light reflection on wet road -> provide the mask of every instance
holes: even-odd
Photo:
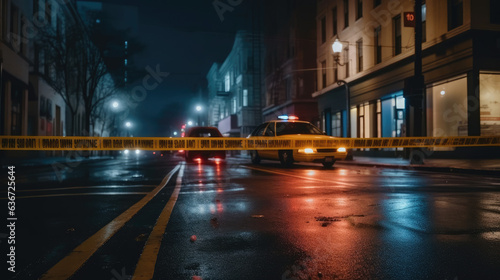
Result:
[[[179,200],[175,223],[185,224],[186,228],[167,227],[167,236],[173,232],[177,235],[165,245],[163,252],[178,252],[186,250],[184,257],[168,264],[176,256],[164,253],[157,266],[158,280],[170,273],[180,279],[199,274],[204,279],[334,279],[465,279],[470,278],[493,279],[500,271],[500,195],[498,187],[499,179],[451,174],[428,173],[406,170],[348,167],[339,166],[329,170],[317,166],[297,165],[291,169],[282,169],[272,163],[265,163],[261,166],[227,164],[222,166],[211,164],[187,166],[182,194]],[[195,233],[199,239],[193,245],[182,239]],[[261,275],[252,270],[256,265]]]
[[[260,165],[250,165],[248,159],[230,158],[220,165],[213,162],[186,164],[180,191],[161,243],[154,275],[154,279],[189,279],[193,276],[209,279],[497,279],[500,274],[500,178],[407,170],[336,165],[330,170],[314,164],[296,165],[286,170],[275,163],[265,161]],[[18,169],[18,211],[24,222],[18,229],[20,279],[44,273],[77,246],[152,191],[181,158],[141,158],[121,158],[84,164],[56,175],[51,168]],[[163,208],[171,196],[175,183],[170,183],[78,270],[73,279],[109,279],[133,274],[145,243]],[[189,241],[194,234],[197,241]]]

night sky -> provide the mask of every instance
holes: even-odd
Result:
[[[230,11],[223,13],[222,21],[213,5],[214,0],[192,0],[188,1],[174,0],[143,0],[139,1],[123,0],[105,0],[106,3],[124,4],[138,6],[139,14],[139,38],[147,48],[135,59],[136,63],[142,67],[151,66],[154,70],[158,64],[161,71],[171,73],[155,90],[148,92],[146,99],[137,105],[128,118],[134,122],[134,136],[169,136],[172,129],[177,130],[188,118],[195,119],[194,105],[199,102],[200,88],[206,95],[206,75],[213,62],[223,62],[231,50],[236,30],[249,29],[251,25],[251,0],[243,0]],[[228,3],[227,0],[219,0],[223,3]],[[237,3],[240,1],[231,1]]]

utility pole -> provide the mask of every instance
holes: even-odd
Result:
[[[425,89],[424,78],[422,74],[422,0],[415,0],[414,12],[415,20],[414,32],[415,38],[414,72],[414,75],[405,80],[404,96],[406,101],[405,111],[406,109],[406,136],[413,137],[424,136],[425,121],[424,104]]]

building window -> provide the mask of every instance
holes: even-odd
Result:
[[[490,0],[490,22],[493,24],[500,24],[500,1],[496,0]]]
[[[348,27],[349,25],[349,0],[345,0],[343,1],[344,7],[344,29]]]
[[[337,7],[334,7],[332,10],[332,22],[333,36],[337,35],[338,30],[337,21],[338,20],[337,13]]]
[[[287,77],[289,78],[286,78],[286,85],[285,83],[286,89],[286,98],[287,100],[291,100],[292,99],[293,89],[292,81],[293,81],[291,77]]]
[[[342,137],[342,125],[341,112],[336,112],[338,113],[332,114],[332,119],[331,123],[332,127],[331,132],[333,133],[330,135],[337,137]]]
[[[363,0],[357,0],[356,13],[356,20],[357,20],[361,18],[362,18],[363,14]]]
[[[7,27],[6,26],[7,15],[5,9],[6,1],[0,0],[0,39],[4,38],[4,34],[7,32],[3,29]]]
[[[357,48],[357,54],[358,72],[364,71],[363,70],[363,41],[364,40],[360,39],[356,42]]]
[[[404,114],[405,106],[405,98],[402,96],[397,96],[396,99],[396,137],[402,137],[406,136],[404,130],[404,118],[405,112]]]
[[[46,117],[48,121],[52,121],[53,119],[53,110],[52,101],[51,99],[47,99],[46,102],[47,107],[46,112]]]
[[[500,83],[500,75],[497,73],[480,73],[480,89],[479,102],[475,99],[476,106],[479,105],[480,115],[480,136],[500,136],[500,112],[498,104],[500,103],[500,95],[498,91]],[[469,100],[469,104],[474,103]]]
[[[426,5],[425,0],[423,0],[422,3],[422,9],[421,7],[422,15],[422,42],[426,42]]]
[[[393,18],[393,22],[394,38],[393,37],[394,43],[394,55],[398,55],[401,54],[402,50],[402,44],[401,25],[401,17],[402,16],[398,15],[397,16]]]
[[[377,64],[381,63],[382,58],[382,54],[381,35],[381,26],[378,26],[378,27],[374,29],[374,52],[375,64]]]
[[[463,0],[448,0],[448,31],[449,31],[463,24]]]
[[[374,0],[374,8],[380,5],[382,1],[383,0]]]
[[[247,107],[248,105],[248,91],[249,90],[245,89],[243,91],[243,107]]]
[[[403,133],[404,127],[404,121],[405,99],[401,94],[396,97],[392,97],[381,101],[381,120],[382,124],[381,126],[382,130],[381,133],[382,137],[400,137],[405,134]],[[399,92],[394,94],[400,94]]]
[[[358,105],[358,121],[357,126],[359,129],[358,134],[359,138],[364,138],[366,137],[365,130],[365,106],[361,104],[362,105]]]
[[[225,92],[229,92],[230,90],[230,76],[228,72],[225,76]]]
[[[235,114],[237,111],[237,102],[236,97],[233,97],[232,100],[232,114]]]
[[[326,41],[326,19],[324,16],[321,20],[321,43],[325,43]]]
[[[12,2],[11,5],[10,26],[9,32],[11,33],[6,35],[11,38],[10,39],[9,41],[14,48],[16,52],[19,51],[19,45],[16,45],[22,43],[20,42],[19,33],[19,10]]]
[[[350,73],[348,72],[350,72],[349,55],[349,49],[347,46],[345,49],[345,72],[346,70],[345,75],[345,77],[348,78]]]
[[[468,122],[467,109],[467,78],[463,77],[435,85],[431,87],[427,88],[427,100],[426,98],[427,108],[432,108],[427,111],[427,135],[436,137],[447,136],[467,136],[467,126]],[[484,88],[480,83],[481,100],[482,102]],[[481,113],[485,113],[484,112],[481,106]],[[480,123],[483,124],[483,119]]]
[[[326,61],[324,61],[321,63],[322,79],[322,88],[325,88],[326,86]]]

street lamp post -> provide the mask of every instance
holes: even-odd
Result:
[[[339,86],[343,84],[345,86],[346,98],[346,120],[347,126],[346,133],[346,137],[349,138],[351,137],[351,133],[350,116],[350,90],[348,84],[345,80],[338,80],[337,83]]]
[[[339,86],[343,84],[345,86],[346,98],[346,123],[347,121],[346,137],[349,138],[351,137],[350,113],[350,91],[348,83],[344,80],[338,80],[337,83]],[[340,62],[340,52],[341,54],[343,48],[343,44],[337,39],[336,38],[333,44],[332,43],[332,48],[334,56],[335,63],[338,65],[342,66],[346,65]]]

